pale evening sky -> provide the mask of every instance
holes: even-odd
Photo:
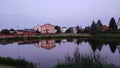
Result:
[[[119,16],[120,18],[120,0],[0,0],[0,29],[9,28],[7,29],[12,28],[17,29],[17,28],[21,29],[28,28],[33,28],[36,24],[42,25],[46,23],[50,23],[54,25],[64,26],[68,27],[69,26],[74,26],[79,25],[83,27],[88,26],[90,26],[93,20],[97,21],[99,19],[101,20],[103,24],[108,25],[108,23],[111,17],[113,17],[118,21]]]

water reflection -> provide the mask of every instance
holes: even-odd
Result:
[[[2,40],[0,41],[0,45],[4,45],[13,44],[15,42],[19,43],[18,44],[18,45],[33,44],[37,47],[39,48],[39,47],[43,48],[47,50],[49,50],[57,46],[54,44],[58,44],[61,45],[61,43],[71,42],[75,42],[73,43],[76,44],[79,46],[82,42],[89,43],[89,44],[91,47],[94,53],[97,49],[98,49],[100,52],[103,46],[104,44],[104,46],[109,45],[110,48],[112,53],[114,53],[115,52],[117,47],[119,46],[119,51],[120,53],[120,48],[119,44],[120,46],[120,41],[119,40],[115,41],[111,41],[107,40],[103,41],[92,39],[93,40],[89,39],[84,39],[86,40],[80,39],[59,39],[55,40],[53,39],[51,40],[26,40],[16,41],[8,40],[10,41],[6,40]]]
[[[55,47],[55,40],[42,40],[34,45],[37,47],[41,47],[45,49],[49,50]]]
[[[43,39],[45,40],[23,40],[19,41],[7,40],[1,40],[0,43],[0,56],[6,56],[10,57],[9,56],[13,57],[19,54],[20,57],[23,58],[28,59],[26,60],[37,61],[34,63],[40,63],[42,65],[46,66],[46,64],[50,65],[55,64],[57,63],[56,59],[63,57],[64,59],[65,54],[69,52],[69,53],[73,54],[73,52],[75,48],[75,47],[79,47],[80,51],[82,54],[86,53],[91,54],[89,53],[95,54],[99,54],[105,57],[106,57],[108,63],[113,63],[120,66],[120,40],[113,40],[115,41],[108,40],[104,40],[88,39],[58,39],[54,40],[54,39],[47,40]],[[14,48],[16,47],[19,46],[19,51],[16,49]],[[48,67],[44,67],[42,68],[46,68]],[[29,59],[27,58],[30,57]],[[12,45],[14,46],[11,46]],[[32,59],[34,60],[31,60]]]

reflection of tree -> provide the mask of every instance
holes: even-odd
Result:
[[[67,39],[67,42],[73,42],[73,39]]]
[[[55,43],[61,44],[61,40],[55,40]]]
[[[94,40],[90,40],[88,41],[91,46],[91,47],[93,51],[94,53],[98,47],[99,51],[100,50],[102,49],[102,45],[104,44],[101,43],[104,43],[99,41],[92,39]]]
[[[118,44],[117,42],[110,42],[108,43],[112,52],[114,53]]]
[[[91,47],[94,53],[96,50],[96,49],[100,49],[98,50],[101,51],[103,45],[105,45],[109,44],[111,51],[114,53],[116,49],[117,45],[119,45],[120,44],[119,41],[112,41],[108,40],[104,41],[96,40],[87,40],[91,46]]]
[[[75,43],[78,45],[82,43],[83,41],[84,40],[77,39],[77,41]]]

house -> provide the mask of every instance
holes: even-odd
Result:
[[[41,32],[41,26],[39,25],[37,25],[32,28],[35,30]]]
[[[103,24],[102,29],[103,33],[104,31],[108,30],[108,26],[104,25]]]
[[[73,33],[77,33],[77,27],[73,27]]]
[[[51,24],[47,23],[42,26],[41,27],[41,34],[54,34],[55,32],[55,26]]]
[[[67,29],[67,27],[61,27],[60,31],[61,29],[61,33],[65,33]]]
[[[37,30],[42,34],[54,34],[56,32],[55,27],[54,25],[47,23],[41,26],[39,25],[34,26],[34,28],[33,29],[37,31]]]
[[[15,30],[16,35],[19,36],[35,36],[36,35],[36,31],[33,29],[26,29],[22,30]]]

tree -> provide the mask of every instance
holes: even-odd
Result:
[[[12,29],[11,27],[10,31],[14,31],[13,27]]]
[[[117,29],[117,25],[115,19],[112,17],[109,23],[109,30],[113,30]]]
[[[97,21],[97,26],[102,26],[102,24],[100,20]]]
[[[38,28],[36,32],[36,33],[40,33]]]
[[[87,28],[86,26],[83,32],[86,33],[90,33],[90,29],[92,29],[88,26]]]
[[[0,32],[3,34],[10,34],[10,31],[8,29],[4,29]]]
[[[58,31],[55,33],[61,33],[60,28],[60,26],[55,26],[55,29]]]
[[[71,27],[67,29],[65,33],[73,33],[73,28]]]
[[[101,32],[102,30],[102,24],[100,20],[98,20],[96,26],[97,24],[97,28],[98,32]]]
[[[96,23],[93,21],[91,25],[90,35],[91,34],[96,34],[98,32]]]
[[[77,33],[81,33],[82,31],[79,26],[75,27],[77,28]]]

